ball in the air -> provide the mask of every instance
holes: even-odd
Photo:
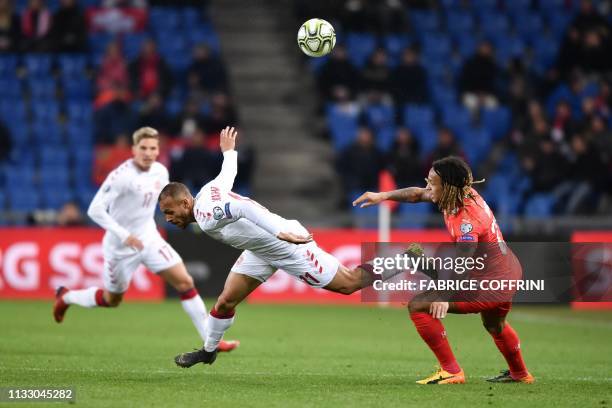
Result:
[[[331,52],[335,45],[336,39],[334,28],[330,23],[322,19],[314,18],[305,22],[298,31],[297,40],[300,49],[307,55],[311,57],[321,57]]]

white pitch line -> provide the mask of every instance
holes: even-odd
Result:
[[[25,371],[48,372],[77,372],[121,374],[164,374],[185,375],[186,370],[178,368],[175,370],[127,370],[105,369],[96,369],[84,368],[78,369],[56,368],[24,367],[16,367],[12,368],[6,367],[0,367],[0,370],[11,371]],[[286,377],[288,373],[282,372],[278,373],[266,372],[247,372],[241,371],[239,372],[215,372],[215,375],[246,376],[281,376]],[[589,382],[612,382],[612,377],[563,377],[555,376],[555,380],[559,380]],[[365,373],[359,373],[358,376],[363,377],[390,378],[403,378],[410,380],[413,374],[373,373],[369,374]],[[308,372],[300,373],[298,372],[294,375],[319,377],[334,376],[334,373],[318,373]],[[480,376],[476,377],[472,376],[471,378],[486,379],[490,376]]]
[[[577,318],[570,318],[551,316],[546,316],[541,314],[518,311],[509,313],[508,317],[508,321],[516,320],[531,323],[539,323],[557,325],[562,325],[578,327],[598,328],[612,330],[612,322],[586,320],[582,320]]]

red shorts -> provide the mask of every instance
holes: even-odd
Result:
[[[456,313],[462,314],[477,313],[485,312],[492,313],[500,317],[505,317],[509,312],[512,306],[512,302],[490,302],[470,301],[468,302],[452,302],[452,305],[456,308]]]

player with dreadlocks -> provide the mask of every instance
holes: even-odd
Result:
[[[487,260],[486,279],[520,279],[522,275],[520,263],[505,243],[494,216],[485,201],[471,186],[475,184],[470,167],[460,158],[451,156],[435,161],[429,171],[426,188],[412,187],[386,192],[366,192],[352,203],[364,207],[378,204],[386,200],[414,203],[419,202],[433,202],[444,215],[445,224],[454,242],[461,243],[456,248],[460,256],[472,257],[478,249],[478,244],[488,245]],[[456,360],[448,341],[445,329],[441,321],[448,313],[480,313],[484,327],[491,335],[496,345],[507,361],[510,370],[504,370],[501,375],[487,380],[493,382],[509,382],[532,383],[535,378],[528,372],[522,357],[518,335],[505,319],[512,305],[510,295],[496,301],[475,297],[465,301],[453,301],[461,298],[461,293],[450,301],[444,301],[434,292],[427,292],[415,296],[408,305],[410,316],[418,332],[438,359],[440,367],[432,376],[416,382],[420,384],[450,384],[465,383],[465,375]]]

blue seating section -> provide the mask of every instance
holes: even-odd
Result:
[[[462,106],[456,84],[465,60],[473,54],[481,41],[488,40],[494,45],[497,63],[505,68],[516,58],[521,59],[533,73],[543,74],[555,63],[563,36],[579,7],[568,8],[568,2],[563,0],[551,0],[535,2],[531,0],[471,0],[467,2],[452,0],[440,0],[438,8],[430,10],[406,9],[411,32],[378,36],[374,33],[344,31],[341,22],[336,29],[344,34],[337,40],[347,46],[350,63],[361,70],[374,50],[381,47],[387,51],[390,67],[396,66],[404,49],[416,45],[420,51],[422,64],[427,72],[430,101],[428,105],[387,106],[362,104],[358,111],[343,111],[332,103],[325,111],[333,146],[341,150],[354,140],[359,125],[367,125],[373,130],[379,148],[387,153],[392,144],[397,126],[408,127],[420,144],[422,157],[426,157],[436,146],[439,126],[449,127],[464,147],[467,159],[472,166],[477,166],[485,160],[494,144],[510,134],[513,119],[510,108],[502,105],[492,109],[483,109],[475,116]],[[513,178],[494,178],[485,193],[503,217],[522,211],[534,216],[550,214],[554,207],[546,196],[533,198],[525,205],[521,205],[522,194],[530,180],[518,171],[518,165],[513,163]],[[551,112],[559,100],[568,100],[572,106],[574,117],[580,118],[582,98],[593,93],[594,89],[588,87],[578,98],[567,89],[554,92],[546,103],[547,112]],[[329,59],[312,59],[311,67],[318,71]]]
[[[137,56],[145,39],[152,38],[158,41],[158,48],[178,79],[178,88],[187,86],[180,81],[190,62],[194,44],[207,43],[213,51],[219,52],[220,44],[216,32],[204,12],[198,7],[151,7],[147,31],[115,36],[109,33],[89,33],[89,52],[80,54],[0,54],[0,118],[10,130],[13,146],[8,162],[0,167],[0,213],[3,209],[22,215],[21,221],[16,218],[11,222],[19,224],[24,222],[26,213],[39,208],[57,209],[72,199],[85,209],[97,191],[91,182],[94,137],[93,104],[96,86],[91,74],[98,66],[109,43],[114,40],[120,40],[126,60],[131,61]],[[173,115],[182,109],[186,96],[185,89],[176,89],[172,91],[169,113]],[[20,13],[27,7],[28,0],[15,0],[15,10]],[[101,0],[78,0],[82,7],[99,6]],[[54,11],[59,7],[59,0],[49,0],[45,3]],[[0,224],[4,225],[8,221],[3,217]]]

